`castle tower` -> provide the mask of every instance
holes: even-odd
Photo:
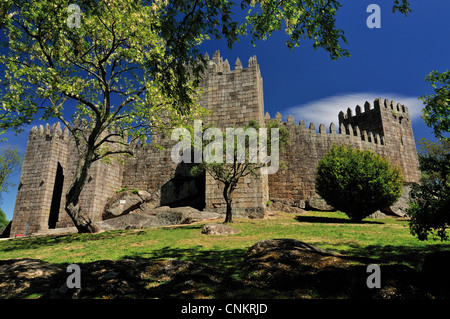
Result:
[[[116,158],[112,158],[108,163],[103,160],[95,161],[90,167],[88,176],[83,189],[80,195],[80,200],[81,211],[89,217],[92,221],[97,222],[102,220],[102,216],[107,199],[114,195],[116,191],[121,188],[123,176],[123,166]],[[66,181],[63,186],[63,195],[60,204],[60,212],[56,228],[74,226],[73,222],[64,209],[66,201],[65,196],[68,192],[75,172],[79,157],[74,139],[69,138],[68,149],[68,153],[66,173]],[[106,143],[111,150],[115,150],[119,145]]]
[[[28,235],[32,233],[51,228],[55,228],[58,218],[60,208],[59,204],[62,196],[62,189],[65,177],[65,171],[67,166],[68,148],[68,133],[67,129],[61,130],[59,123],[50,127],[48,123],[45,128],[41,125],[39,128],[33,127],[30,132],[21,172],[13,218],[12,222],[11,235],[13,237],[17,235]]]
[[[256,56],[250,57],[248,64],[248,68],[244,68],[238,57],[236,61],[234,70],[231,69],[228,60],[224,61],[217,50],[210,61],[208,55],[204,57],[208,59],[207,70],[202,82],[205,92],[200,102],[201,105],[212,112],[205,120],[206,124],[212,124],[225,132],[225,128],[243,127],[251,120],[257,120],[263,127],[265,122],[264,115],[263,88],[263,82]],[[268,199],[268,176],[261,174],[258,178],[249,175],[242,179],[233,194],[233,208],[236,216],[246,216],[263,217]],[[225,212],[226,206],[223,196],[223,184],[215,180],[207,173],[206,178],[206,186],[205,203],[206,209]]]
[[[59,122],[50,127],[49,123],[44,127],[33,127],[30,132],[23,163],[12,223],[11,236],[24,235],[40,232],[55,228],[73,226],[73,222],[65,211],[65,198],[70,186],[78,159],[78,155],[74,141],[70,138],[67,128],[61,130]],[[94,221],[100,221],[106,200],[113,195],[115,190],[119,189],[122,182],[122,165],[115,160],[110,164],[100,161],[95,162],[91,167],[85,186],[80,196],[81,209]]]
[[[374,102],[373,109],[368,101],[364,104],[364,113],[358,105],[356,108],[356,114],[352,113],[351,109],[347,109],[347,114],[339,112],[339,123],[346,127],[350,125],[353,127],[358,126],[361,131],[366,130],[379,135],[385,147],[384,155],[388,158],[395,164],[399,166],[403,174],[405,183],[414,183],[419,181],[420,176],[417,152],[410,117],[407,106],[385,99],[377,98]]]
[[[171,159],[171,147],[176,143],[168,137],[158,136],[159,142],[165,149],[158,149],[150,144],[140,144],[135,146],[135,156],[125,163],[123,177],[123,187],[142,189],[151,192],[161,190],[161,205],[174,206],[184,206],[189,205],[199,209],[213,210],[219,212],[225,212],[226,206],[223,196],[223,184],[215,180],[209,175],[193,177],[190,173],[190,169],[194,164],[182,163],[176,164]],[[263,90],[261,73],[255,57],[249,59],[248,68],[243,68],[240,58],[236,60],[233,71],[229,62],[220,56],[220,52],[216,51],[211,59],[206,53],[207,66],[200,84],[204,91],[200,102],[201,106],[211,111],[209,115],[203,120],[203,125],[211,124],[225,132],[225,128],[243,127],[251,120],[257,120],[264,125],[264,117]],[[256,179],[250,176],[243,178],[233,194],[233,207],[236,215],[254,215],[263,216],[268,198],[267,175]]]

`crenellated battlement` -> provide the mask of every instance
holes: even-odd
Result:
[[[35,126],[30,130],[29,137],[30,140],[36,140],[34,139],[44,138],[48,140],[68,140],[69,138],[69,132],[66,126],[63,130],[61,130],[61,126],[59,121],[51,126],[48,122],[45,126],[45,128],[43,125],[37,126]]]
[[[380,98],[375,99],[373,108],[370,102],[366,101],[364,105],[364,111],[361,106],[357,105],[355,108],[355,113],[353,113],[353,109],[349,108],[347,110],[345,114],[342,110],[338,115],[339,121],[348,120],[364,116],[368,113],[373,113],[390,110],[392,114],[397,115],[395,116],[405,117],[409,118],[409,112],[408,108],[404,105],[396,102],[392,100],[390,102],[388,99],[384,99]]]
[[[283,122],[281,113],[277,112],[275,116],[275,119],[280,122],[289,129],[294,130],[297,135],[311,134],[324,137],[328,134],[331,135],[337,135],[337,138],[346,136],[358,139],[365,142],[381,145],[385,145],[384,136],[379,134],[379,132],[374,132],[360,129],[358,125],[340,123],[338,129],[333,121],[328,127],[328,131],[324,123],[320,124],[317,131],[316,126],[313,122],[309,123],[309,126],[305,126],[305,120],[300,120],[298,124],[295,124],[295,118],[291,115],[288,116],[287,121]],[[266,121],[271,119],[270,114],[266,111],[265,118]]]
[[[223,74],[233,72],[239,72],[244,71],[250,69],[255,69],[259,70],[259,65],[258,65],[256,56],[250,57],[248,61],[248,68],[244,68],[241,61],[238,56],[235,62],[234,66],[234,70],[231,69],[229,61],[227,59],[223,60],[223,59],[220,55],[220,50],[216,50],[211,60],[208,54],[209,53],[205,53],[204,58],[207,62],[207,69],[209,74]]]

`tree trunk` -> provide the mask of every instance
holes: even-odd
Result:
[[[226,204],[226,217],[224,222],[227,223],[231,223],[233,222],[232,217],[232,198],[231,196],[233,191],[235,187],[233,184],[225,184],[223,194]]]
[[[225,223],[231,223],[233,222],[232,217],[232,213],[231,200],[228,200],[226,204],[226,214]]]
[[[87,215],[82,212],[79,202],[79,198],[82,190],[85,184],[90,166],[91,166],[93,155],[92,151],[86,150],[87,153],[82,155],[77,165],[76,171],[72,183],[68,192],[66,196],[66,200],[65,209],[68,214],[71,218],[77,228],[79,233],[93,233],[100,232],[101,228],[94,223]]]

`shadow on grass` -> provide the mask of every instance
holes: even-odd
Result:
[[[347,254],[365,257],[369,257],[377,260],[381,263],[403,264],[413,268],[419,271],[422,269],[423,263],[425,256],[440,251],[450,251],[450,246],[447,244],[439,244],[437,245],[431,245],[426,247],[422,247],[409,245],[404,246],[382,245],[372,245],[360,247],[351,247]]]
[[[350,224],[384,224],[383,222],[377,221],[368,220],[364,220],[360,222],[356,222],[349,219],[343,218],[333,217],[311,216],[304,216],[300,215],[295,217],[296,220],[300,222],[315,223],[329,223]]]
[[[303,260],[280,259],[277,268],[280,276],[275,279],[256,277],[243,271],[245,249],[206,249],[202,246],[195,246],[184,248],[166,246],[162,248],[128,255],[119,260],[102,260],[81,264],[81,290],[70,289],[60,292],[69,274],[65,270],[67,265],[59,264],[37,263],[31,260],[20,267],[12,267],[12,261],[0,261],[0,279],[11,291],[1,291],[0,296],[4,298],[25,298],[29,297],[54,298],[233,298],[239,299],[250,298],[371,298],[376,297],[372,291],[366,292],[365,282],[367,278],[366,265],[369,261],[347,268],[339,268],[332,264],[325,266],[315,272],[294,274],[282,269],[286,266],[301,269]],[[367,257],[378,264],[388,266],[382,270],[384,278],[390,280],[392,286],[405,296],[424,296],[415,293],[417,287],[421,292],[425,288],[420,281],[420,272],[424,257],[429,253],[450,249],[448,244],[425,247],[378,245],[351,247],[341,253],[357,257]],[[11,272],[2,273],[2,264],[10,266]],[[43,266],[50,269],[42,275]],[[261,260],[261,266],[270,260]],[[309,244],[322,245],[318,242]],[[61,269],[56,272],[55,266]],[[35,268],[36,274],[31,272]],[[408,269],[405,265],[412,267]]]
[[[131,259],[139,261],[154,261],[168,259],[175,259],[189,261],[211,267],[217,267],[221,272],[225,272],[231,275],[236,273],[241,266],[243,256],[246,250],[246,249],[213,250],[206,250],[201,246],[197,246],[189,248],[176,248],[167,246],[162,248],[145,253],[140,252],[122,257],[122,259]]]
[[[45,236],[39,237],[31,237],[17,238],[5,241],[0,243],[0,253],[4,252],[22,250],[39,249],[43,247],[49,247],[60,244],[67,244],[79,242],[88,242],[98,240],[108,239],[117,237],[121,236],[123,232],[126,232],[126,230],[114,230],[108,232],[92,234],[74,234],[52,235]]]
[[[153,298],[244,298],[248,292],[247,284],[242,280],[241,269],[245,249],[211,250],[205,250],[201,245],[188,248],[176,248],[167,246],[147,253],[138,253],[123,257],[124,260],[129,259],[148,265],[145,271],[147,279],[146,297]]]

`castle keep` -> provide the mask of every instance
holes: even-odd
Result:
[[[240,182],[233,195],[233,204],[236,215],[260,218],[264,216],[267,200],[280,201],[294,206],[303,207],[315,197],[315,172],[317,163],[334,144],[343,144],[374,152],[388,158],[400,167],[406,183],[417,182],[419,178],[418,161],[413,132],[407,106],[379,98],[372,103],[368,103],[338,114],[339,122],[337,126],[333,123],[327,128],[321,123],[317,129],[312,122],[307,128],[303,120],[296,124],[294,118],[290,115],[284,123],[279,112],[274,117],[290,131],[290,143],[281,159],[288,167],[270,175],[263,175],[259,178],[248,176]],[[145,190],[149,192],[161,191],[160,204],[170,206],[191,206],[210,211],[225,212],[225,204],[222,194],[222,185],[208,176],[193,177],[189,173],[192,164],[174,163],[171,158],[170,146],[174,144],[168,137],[158,136],[159,143],[167,148],[161,151],[150,144],[142,143],[133,145],[135,156],[122,163],[115,161],[109,164],[99,161],[92,165],[87,182],[80,198],[82,210],[95,221],[101,220],[106,201],[122,188]],[[73,226],[72,222],[64,209],[65,197],[78,159],[75,145],[66,128],[62,130],[59,123],[33,128],[30,133],[22,168],[10,236],[35,233],[53,228]],[[264,113],[263,82],[256,56],[249,59],[246,69],[238,58],[232,70],[228,61],[223,59],[218,51],[210,58],[206,55],[208,66],[202,81],[202,86],[205,90],[200,105],[212,111],[203,123],[213,123],[217,128],[242,127],[252,119],[264,124],[271,116]]]

